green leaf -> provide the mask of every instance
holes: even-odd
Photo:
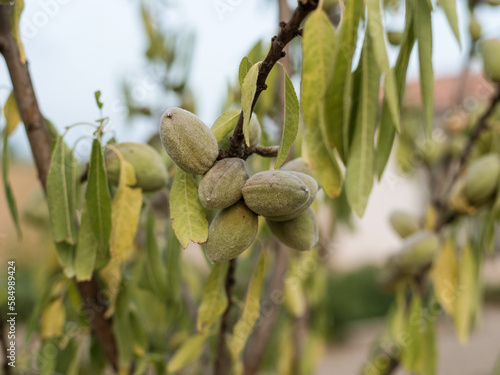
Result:
[[[426,324],[426,320],[423,314],[423,310],[421,297],[415,293],[412,296],[407,318],[406,325],[407,345],[404,347],[402,355],[402,363],[408,372],[410,372],[416,369],[416,364],[421,354],[422,330],[422,324]]]
[[[71,150],[65,147],[63,139],[59,136],[52,152],[51,161],[47,178],[47,197],[49,208],[53,240],[57,242],[65,241],[69,244],[74,244],[76,241],[76,179],[77,168],[74,166],[76,161]]]
[[[477,283],[477,266],[471,245],[467,242],[463,250],[462,258],[458,267],[458,277],[457,290],[454,309],[455,312],[454,317],[455,326],[459,341],[465,344],[468,340],[472,325],[474,306],[476,301]]]
[[[129,314],[130,310],[129,306],[131,299],[129,289],[123,284],[122,284],[117,295],[112,323],[112,328],[118,349],[118,357],[119,361],[118,365],[119,369],[119,373],[128,373],[129,368],[133,358],[134,342],[134,337]]]
[[[426,319],[425,322],[425,327],[422,327],[419,333],[421,336],[419,353],[420,353],[419,357],[415,365],[418,374],[432,375],[436,375],[437,361],[437,353],[436,330],[436,319]],[[423,313],[423,319],[425,319],[425,315]]]
[[[146,231],[146,241],[145,245],[147,254],[145,267],[146,275],[150,279],[152,287],[154,288],[155,292],[164,298],[168,296],[169,293],[167,283],[167,274],[163,260],[160,252],[155,234],[155,219],[152,210],[150,209],[147,216]]]
[[[248,57],[245,56],[240,63],[238,73],[240,86],[242,86],[245,78],[252,66],[252,64]]]
[[[181,369],[195,360],[200,356],[204,346],[204,344],[207,339],[207,335],[198,334],[190,337],[186,339],[186,340],[175,353],[169,362],[167,368],[168,373],[173,373]]]
[[[285,94],[284,105],[285,106],[284,113],[285,113],[284,118],[283,132],[274,169],[277,169],[284,163],[297,136],[299,124],[299,102],[292,82],[286,71],[285,67],[280,63],[283,69],[284,75],[284,90]]]
[[[26,64],[26,58],[24,49],[22,44],[19,25],[20,21],[21,14],[24,8],[24,0],[15,0],[12,9],[10,22],[11,24],[12,36],[18,48],[19,52],[19,57],[22,64]]]
[[[6,121],[6,129],[8,136],[15,130],[17,126],[22,120],[18,110],[13,90],[8,97],[5,103],[3,111]]]
[[[134,339],[133,352],[138,356],[145,356],[148,346],[148,338],[146,334],[143,321],[140,318],[135,305],[129,310],[129,322]]]
[[[249,131],[248,127],[250,120],[252,112],[252,105],[256,92],[257,87],[256,86],[261,61],[252,66],[245,77],[242,84],[241,93],[241,104],[244,118],[243,119],[243,132],[245,140],[246,145],[249,146]]]
[[[142,192],[140,188],[133,188],[136,184],[136,180],[134,168],[131,164],[124,160],[117,150],[120,161],[120,174],[119,181],[116,192],[111,205],[111,221],[110,250],[112,258],[119,260],[123,260],[126,256],[134,241],[137,230],[142,203]]]
[[[315,125],[314,120],[317,116],[318,107],[318,103],[323,100],[332,75],[332,65],[335,49],[335,37],[333,28],[327,15],[322,9],[318,8],[309,15],[305,22],[302,41],[303,61],[301,88],[301,106],[306,128]]]
[[[370,37],[370,39],[373,43],[372,49],[379,69],[385,76],[384,88],[385,92],[385,101],[389,109],[392,119],[392,121],[398,132],[401,132],[400,123],[400,108],[394,72],[391,70],[387,54],[384,36],[385,35],[380,7],[380,0],[367,0],[368,16],[368,30]]]
[[[432,34],[431,13],[431,9],[426,1],[414,1],[414,29],[415,35],[418,41],[418,46],[420,73],[421,92],[425,118],[427,125],[426,129],[429,136],[433,126],[433,102],[434,80],[432,61]]]
[[[359,22],[361,18],[361,13],[363,9],[363,0],[353,0],[345,3],[345,12],[340,27],[335,45],[335,59],[332,79],[329,84],[325,96],[325,115],[326,123],[330,125],[327,128],[327,138],[330,148],[335,147],[344,163],[347,159],[346,150],[348,145],[344,144],[344,129],[347,129],[347,121],[351,103],[351,94],[350,81],[353,55],[356,49],[357,38]]]
[[[228,304],[228,301],[225,289],[225,280],[228,269],[229,262],[221,262],[214,265],[204,287],[200,305],[198,312],[197,324],[197,328],[200,333],[207,333],[212,325],[220,318],[226,309]]]
[[[260,259],[254,270],[249,284],[244,308],[241,316],[234,326],[232,335],[227,335],[228,346],[234,360],[238,360],[252,331],[252,330],[260,315],[260,296],[265,272],[266,262],[266,256],[264,251],[262,251]]]
[[[109,260],[109,242],[111,230],[111,198],[108,186],[101,143],[98,139],[93,139],[89,170],[87,188],[85,197],[89,218],[93,232],[98,244],[99,261],[99,265],[102,265],[102,260]]]
[[[74,262],[76,253],[76,249],[75,245],[71,245],[64,241],[59,242],[55,242],[55,246],[58,258],[60,264],[63,269],[65,275],[70,278],[74,276],[75,274]]]
[[[447,238],[442,246],[440,253],[436,257],[433,263],[431,272],[430,274],[434,289],[435,296],[446,313],[450,316],[454,316],[454,302],[456,294],[457,284],[457,256],[455,246],[451,238]]]
[[[327,148],[321,131],[320,126],[311,126],[306,128],[305,132],[302,152],[305,161],[315,172],[319,182],[327,195],[333,198],[337,197],[340,193],[342,188],[343,180],[342,172],[331,150]],[[325,121],[324,114],[324,103],[319,104],[316,122]]]
[[[458,21],[456,6],[456,0],[437,0],[437,5],[441,7],[444,11],[448,20],[448,22],[455,36],[460,47],[461,45],[460,36],[459,32]]]
[[[96,105],[97,105],[99,109],[102,109],[103,105],[103,104],[100,100],[101,95],[101,91],[99,89],[97,92],[96,90],[94,94],[95,96]]]
[[[10,155],[8,139],[8,132],[4,128],[3,135],[2,164],[2,176],[6,198],[9,208],[10,213],[13,221],[16,228],[18,238],[21,239],[22,235],[17,207],[13,191],[9,182],[8,177],[10,166]]]
[[[187,247],[190,241],[201,244],[207,241],[208,233],[208,222],[205,208],[201,205],[198,195],[198,188],[196,182],[193,177],[182,170],[178,169],[176,173],[170,194],[170,213],[172,221],[172,226],[178,240],[183,248]]]
[[[363,216],[373,184],[374,164],[374,136],[378,105],[378,99],[380,72],[377,68],[376,64],[373,64],[374,56],[370,35],[366,34],[359,67],[361,75],[360,90],[360,97],[355,116],[355,126],[352,144],[350,148],[349,159],[346,171],[346,191],[348,200],[350,205],[359,216]]]
[[[216,138],[217,142],[221,142],[225,138],[227,134],[234,130],[238,121],[241,111],[237,110],[228,110],[220,115],[215,121],[211,128],[212,132]]]
[[[393,123],[393,119],[390,113],[387,101],[384,99],[378,135],[376,162],[376,167],[379,180],[382,175],[392,150],[395,136],[395,127]],[[406,17],[406,24],[403,39],[397,61],[394,70],[399,95],[400,104],[403,100],[406,82],[406,75],[410,57],[415,41],[413,26],[413,18],[411,9],[407,6]]]
[[[88,210],[88,205],[86,201],[83,209],[81,219],[81,223],[75,257],[75,276],[78,281],[90,280],[96,264],[96,258],[98,246],[98,242],[94,234],[92,227],[91,219]]]

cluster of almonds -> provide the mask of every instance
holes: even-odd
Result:
[[[279,170],[270,170],[257,173],[250,177],[244,160],[239,158],[227,158],[217,161],[219,150],[217,140],[209,128],[194,114],[179,108],[170,108],[161,117],[160,137],[166,151],[175,164],[185,172],[203,176],[199,185],[199,198],[202,205],[207,208],[220,210],[210,224],[206,250],[207,257],[213,262],[227,261],[236,257],[249,247],[255,239],[258,228],[258,215],[265,217],[268,225],[274,235],[285,245],[298,250],[309,250],[318,242],[318,230],[316,217],[311,205],[315,198],[318,190],[318,185],[314,178],[302,172],[308,168],[300,158],[286,164]]]

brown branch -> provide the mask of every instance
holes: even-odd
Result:
[[[256,147],[251,147],[240,149],[238,157],[245,160],[253,154],[257,154],[264,157],[276,157],[278,153],[279,146],[254,146]],[[236,156],[231,156],[230,151],[220,150],[217,160],[233,157]]]
[[[299,34],[300,25],[307,15],[316,8],[318,4],[318,0],[301,0],[287,23],[280,23],[281,29],[277,36],[273,37],[270,49],[266,57],[260,66],[256,86],[256,92],[253,99],[251,109],[252,111],[262,91],[267,89],[266,80],[274,65],[285,55],[283,50],[288,43]],[[229,157],[240,157],[241,153],[242,145],[244,139],[243,130],[243,112],[241,112],[230,142],[230,147],[228,151]]]
[[[235,275],[237,258],[230,260],[225,282],[225,289],[228,301],[228,305],[222,316],[221,321],[218,342],[216,357],[215,362],[214,375],[230,375],[232,372],[232,358],[227,347],[226,336],[229,332],[230,326],[230,311],[233,304],[232,297],[232,292],[235,281]]]
[[[21,118],[24,124],[41,184],[45,190],[50,163],[51,153],[51,144],[49,132],[38,104],[31,79],[27,61],[24,65],[20,59],[19,49],[13,38],[10,28],[10,16],[12,9],[12,5],[0,5],[0,52],[5,60],[13,86],[14,95]],[[86,307],[92,302],[93,306],[90,310],[86,309],[90,319],[90,323],[113,368],[117,369],[117,353],[115,340],[112,332],[111,321],[104,317],[105,309],[94,303],[96,297],[100,295],[102,291],[94,277],[90,282],[81,282],[76,284]]]
[[[260,323],[255,329],[252,340],[248,348],[244,363],[244,375],[253,375],[257,373],[269,340],[279,314],[284,295],[284,283],[286,274],[288,269],[289,251],[284,245],[279,244],[276,248],[276,256],[270,284],[266,296],[265,300],[270,302],[272,307],[267,314],[263,315]]]

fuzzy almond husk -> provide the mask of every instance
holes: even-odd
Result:
[[[309,206],[304,212],[294,219],[287,221],[279,222],[268,220],[266,221],[271,231],[283,244],[297,250],[309,250],[317,244],[319,238],[317,220],[314,210]]]

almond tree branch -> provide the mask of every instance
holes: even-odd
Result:
[[[221,321],[218,342],[217,351],[215,361],[214,375],[230,375],[232,372],[232,359],[227,346],[226,339],[226,334],[228,334],[230,329],[230,311],[233,303],[232,298],[232,290],[235,283],[235,276],[237,257],[229,261],[229,267],[226,275],[225,284],[225,289],[228,302],[227,307],[222,316]]]
[[[318,0],[299,0],[299,4],[293,13],[289,21],[285,23],[280,24],[281,29],[277,36],[273,37],[271,46],[268,54],[260,66],[257,79],[256,90],[251,107],[252,111],[262,91],[267,89],[266,80],[274,65],[285,55],[283,50],[287,44],[299,34],[300,25],[307,15],[316,8],[318,4]],[[230,147],[228,151],[230,157],[239,157],[242,153],[242,145],[244,140],[243,129],[243,112],[241,112],[230,142]]]
[[[14,95],[21,118],[24,124],[41,184],[45,190],[50,163],[51,153],[51,142],[48,130],[36,98],[27,63],[21,63],[18,46],[13,39],[10,27],[10,16],[12,9],[12,5],[0,4],[0,52],[5,59],[13,87]],[[94,277],[90,282],[83,282],[77,283],[78,288],[95,334],[103,348],[113,368],[117,369],[117,353],[115,340],[112,331],[111,320],[103,316],[106,310],[103,306],[104,302],[95,299],[103,293]]]

